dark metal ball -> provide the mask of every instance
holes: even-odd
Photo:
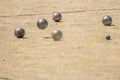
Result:
[[[56,22],[60,22],[62,18],[62,17],[61,13],[57,12],[56,12],[54,13],[53,14],[52,19]]]
[[[110,40],[110,38],[111,38],[109,34],[106,35],[106,40]]]
[[[104,16],[102,19],[103,24],[109,26],[112,24],[112,18],[109,16]]]
[[[25,34],[25,30],[22,28],[21,27],[17,28],[14,32],[15,36],[18,38],[23,38]]]
[[[59,41],[62,37],[63,35],[61,31],[59,30],[54,30],[51,34],[52,38],[56,41]]]
[[[47,20],[43,18],[39,19],[37,22],[37,26],[39,29],[43,29],[47,28],[48,24]]]

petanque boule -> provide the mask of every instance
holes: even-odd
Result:
[[[59,30],[54,30],[51,34],[52,38],[56,41],[59,41],[62,37],[63,35],[61,31]]]
[[[52,19],[56,22],[60,22],[62,18],[62,16],[60,12],[57,12],[53,13]]]
[[[109,34],[106,35],[106,40],[110,40],[111,38]]]
[[[23,38],[25,34],[25,30],[21,27],[17,28],[14,32],[15,36],[18,38]]]
[[[107,26],[110,26],[112,23],[112,18],[109,16],[104,16],[102,19],[102,23]]]
[[[47,20],[43,18],[39,19],[37,22],[37,26],[39,29],[43,29],[47,28],[48,24]]]

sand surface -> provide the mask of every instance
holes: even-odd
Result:
[[[120,0],[0,0],[0,80],[120,80]],[[63,33],[63,37],[61,41],[54,42],[52,38],[48,38],[51,36],[51,32],[55,29],[60,29]],[[45,18],[49,21],[49,26],[44,30],[37,29],[36,22],[39,18]],[[14,30],[18,27],[23,27],[26,32],[24,39],[17,39],[14,35]],[[109,15],[113,18],[113,22],[112,26],[104,26],[101,21],[101,20],[104,15]],[[54,22],[51,17],[53,12],[61,12],[63,17],[62,21],[58,23]],[[105,39],[105,35],[109,33],[111,36],[111,40],[107,41]]]

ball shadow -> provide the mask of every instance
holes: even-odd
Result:
[[[44,39],[50,39],[52,37],[44,37]]]
[[[106,26],[116,26],[113,24],[111,25],[103,25]]]
[[[113,24],[111,25],[109,26],[116,26]]]
[[[22,37],[24,38],[19,38],[22,39],[28,39],[28,37]]]

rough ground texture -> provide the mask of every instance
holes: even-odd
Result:
[[[120,0],[0,0],[0,80],[120,80]],[[54,42],[52,38],[48,38],[51,36],[51,32],[55,29],[61,29],[64,35],[61,41]],[[39,18],[46,18],[49,23],[49,27],[44,30],[37,29],[36,22]],[[17,39],[14,35],[14,30],[18,27],[23,27],[26,31],[26,36],[22,39]],[[101,20],[104,15],[109,15],[113,18],[113,22],[112,26],[104,26],[101,21]],[[60,23],[55,23],[51,17],[53,12],[62,12],[63,18]],[[111,36],[111,40],[107,41],[105,40],[105,36],[108,32]]]

